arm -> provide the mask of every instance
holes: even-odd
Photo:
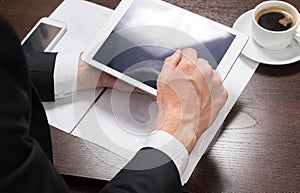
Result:
[[[166,59],[158,80],[158,92],[157,99],[159,106],[159,111],[156,122],[154,126],[154,132],[163,133],[167,135],[173,136],[173,139],[162,142],[159,137],[150,137],[150,141],[160,141],[162,145],[151,148],[144,148],[138,152],[132,160],[117,175],[104,189],[101,193],[112,192],[126,192],[130,193],[149,192],[161,193],[166,192],[181,192],[180,175],[184,169],[187,159],[187,157],[185,163],[177,164],[175,158],[171,159],[172,151],[179,156],[184,156],[191,152],[199,138],[215,119],[217,115],[227,98],[227,91],[222,85],[221,80],[206,61],[198,58],[194,49],[185,49],[182,51],[178,51],[170,57]],[[184,148],[182,155],[181,148],[174,148],[172,140],[179,141]],[[145,146],[152,146],[153,143],[149,142]]]

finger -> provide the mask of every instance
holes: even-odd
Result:
[[[207,60],[200,58],[198,58],[197,65],[198,69],[202,72],[204,72],[204,75],[212,75],[214,70],[213,70],[211,66],[208,62]]]
[[[194,66],[197,62],[197,53],[195,49],[189,48],[187,48],[182,50],[182,56],[181,60],[178,65],[177,67],[181,69],[189,69],[189,66]]]
[[[175,68],[177,66],[181,59],[182,55],[182,51],[179,49],[175,51],[172,55],[165,59],[164,63],[167,64],[168,64]]]
[[[214,71],[210,65],[207,60],[199,58],[197,62],[196,66],[200,73],[203,80],[205,80],[208,85],[211,85],[213,80],[214,74],[215,74]]]
[[[100,77],[98,81],[97,87],[105,87],[112,88],[114,85],[117,79],[111,75],[107,73],[102,71],[100,74]]]
[[[170,56],[165,59],[163,67],[161,73],[166,73],[170,71],[170,70],[174,70],[176,68],[180,61],[182,56],[182,51],[180,50],[175,51],[171,56]]]
[[[138,93],[143,95],[147,95],[151,97],[152,97],[154,96],[149,93],[145,91],[140,89],[140,88],[135,87],[133,90],[133,92]]]

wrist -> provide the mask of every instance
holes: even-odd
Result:
[[[157,117],[157,121],[156,121],[154,126],[154,130],[161,130],[171,135],[181,142],[182,144],[186,149],[188,153],[190,153],[195,145],[198,139],[195,133],[195,132],[197,128],[197,124],[195,124],[195,121],[189,120],[184,120],[184,119],[181,115],[181,111],[177,109],[174,109],[171,111],[164,112],[160,111]]]

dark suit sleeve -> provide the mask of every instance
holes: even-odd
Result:
[[[29,79],[28,70],[22,50],[18,39],[13,29],[0,15],[0,104],[0,192],[14,193],[23,192],[34,193],[32,192],[47,193],[56,193],[69,192],[61,177],[56,171],[41,149],[37,142],[29,136],[29,131],[31,120],[32,105],[31,88]]]
[[[156,149],[148,148],[144,148],[139,151],[129,163],[105,186],[101,193],[162,193],[181,193],[182,191],[181,183],[178,171],[173,161],[166,155],[160,151]]]
[[[40,97],[42,101],[54,101],[55,99],[54,86],[54,77],[53,79],[55,64],[55,60],[57,55],[56,53],[34,52],[30,51],[26,51],[24,50],[29,69],[31,80]]]

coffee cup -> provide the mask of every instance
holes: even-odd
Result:
[[[290,45],[293,39],[300,40],[300,34],[297,30],[299,23],[300,17],[298,12],[296,8],[290,4],[283,1],[272,0],[270,1],[266,1],[259,4],[254,8],[252,15],[252,36],[256,43],[260,46],[266,49],[271,50],[280,50]]]

